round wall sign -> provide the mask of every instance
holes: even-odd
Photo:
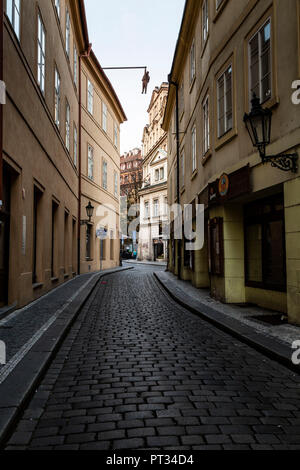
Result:
[[[220,196],[224,197],[225,196],[228,194],[230,182],[229,184],[229,178],[227,174],[223,174],[220,178],[219,183],[219,192]]]

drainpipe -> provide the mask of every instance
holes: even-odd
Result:
[[[0,210],[2,209],[3,203],[3,104],[0,103]],[[0,0],[0,81],[3,81],[3,23],[4,19],[3,6],[3,0]]]
[[[180,143],[179,120],[179,86],[177,82],[172,81],[171,74],[169,74],[168,79],[169,84],[174,86],[176,91],[176,133],[177,159],[176,157],[177,163],[177,172],[176,176],[177,180],[177,203],[180,204]],[[177,251],[178,273],[178,279],[181,280],[181,240],[177,240]]]
[[[79,55],[79,107],[78,126],[79,130],[78,135],[78,167],[79,177],[78,200],[78,223],[77,246],[77,270],[78,276],[80,273],[80,262],[81,240],[81,222],[80,224],[81,218],[81,172],[82,166],[81,162],[82,150],[82,106],[81,71],[81,62],[83,57],[89,57],[92,46],[90,43],[88,49]]]

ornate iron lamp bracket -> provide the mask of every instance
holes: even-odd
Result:
[[[265,156],[263,159],[263,163],[268,162],[270,162],[272,167],[275,167],[283,171],[290,171],[294,173],[297,173],[298,169],[298,156],[297,152],[292,154],[281,154],[274,156]]]

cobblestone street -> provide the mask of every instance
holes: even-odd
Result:
[[[140,265],[131,270],[109,275],[101,280],[81,312],[10,438],[6,449],[79,449],[83,450],[152,449],[200,450],[205,449],[300,449],[300,403],[299,376],[207,323],[175,303],[163,290],[153,276],[154,267]]]

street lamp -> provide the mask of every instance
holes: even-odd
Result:
[[[272,112],[269,108],[263,109],[258,98],[254,92],[251,102],[252,106],[250,113],[244,115],[244,121],[248,132],[252,142],[253,146],[257,148],[263,163],[270,162],[272,166],[280,169],[284,171],[291,171],[296,173],[298,168],[297,163],[298,157],[297,153],[291,154],[281,154],[273,156],[266,156],[266,146],[270,144],[271,135]]]
[[[91,221],[92,215],[93,217],[94,208],[91,203],[90,200],[88,204],[86,207],[86,211],[88,219],[89,220],[82,220],[80,221],[81,225],[86,225],[90,223]]]
[[[88,219],[89,217],[89,223],[93,215],[94,208],[91,203],[90,200],[87,206],[86,207],[86,211]]]

